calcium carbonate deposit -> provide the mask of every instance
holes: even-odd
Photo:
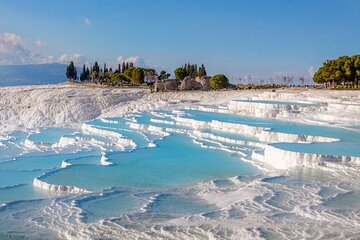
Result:
[[[0,239],[16,238],[33,239],[333,239],[360,239],[360,97],[359,92],[312,90],[240,91],[183,92],[151,93],[147,90],[85,87],[62,85],[0,88]]]

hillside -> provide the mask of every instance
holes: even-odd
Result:
[[[0,65],[0,86],[9,86],[30,85],[53,84],[59,83],[64,81],[65,77],[66,65],[56,63],[50,64],[40,64],[18,65]]]

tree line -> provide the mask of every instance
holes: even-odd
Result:
[[[179,80],[183,80],[185,77],[190,76],[193,78],[198,77],[207,76],[207,73],[204,64],[203,64],[199,67],[198,68],[197,64],[192,64],[188,63],[184,65],[183,65],[180,67],[175,69],[174,72],[175,77]]]
[[[330,60],[325,61],[315,74],[313,79],[316,83],[335,86],[337,85],[348,86],[354,88],[354,87],[359,88],[360,70],[360,55],[354,55],[352,56],[341,56],[336,59]]]
[[[80,80],[80,82],[88,81],[93,83],[108,84],[114,85],[119,83],[124,84],[140,85],[144,83],[146,78],[149,83],[156,81],[154,79],[162,80],[166,80],[172,75],[164,70],[163,70],[158,73],[153,69],[149,68],[143,68],[137,67],[131,62],[121,62],[115,70],[106,66],[106,62],[101,68],[97,61],[93,65],[89,67],[84,64],[80,73],[79,78],[78,76],[76,67],[72,60],[67,67],[66,74],[67,80],[75,81]],[[194,78],[198,76],[201,77],[207,75],[206,70],[204,64],[199,67],[195,64],[187,63],[174,71],[175,77],[179,80],[183,80],[185,77],[190,76]]]
[[[151,84],[158,80],[167,80],[172,75],[163,70],[158,73],[153,69],[137,67],[131,62],[123,62],[117,66],[115,70],[107,67],[106,62],[101,68],[97,61],[92,66],[87,66],[84,64],[80,73],[79,78],[78,76],[76,67],[73,61],[71,61],[66,70],[66,76],[68,80],[75,81],[80,80],[80,82],[91,82],[99,84],[105,84],[114,86],[117,85],[134,85]],[[181,81],[186,77],[190,76],[192,78],[208,76],[204,64],[199,65],[195,64],[187,63],[177,68],[173,71],[176,79]],[[208,80],[211,86],[214,89],[226,88],[229,84],[229,80],[226,76],[219,74]]]
[[[101,68],[97,61],[93,65],[89,67],[84,64],[81,72],[78,79],[76,67],[72,61],[67,67],[66,74],[67,79],[74,81],[80,80],[80,82],[85,82],[85,81],[102,84],[116,85],[119,84],[140,85],[145,82],[145,77],[149,79],[154,78],[156,72],[154,69],[146,68],[135,67],[132,62],[123,62],[117,66],[115,70],[107,67],[106,62]],[[164,78],[171,76],[164,71],[161,71],[159,77]]]

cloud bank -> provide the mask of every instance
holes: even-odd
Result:
[[[66,53],[62,55],[56,60],[60,63],[67,64],[71,61],[72,61],[76,64],[84,64],[86,61],[86,57],[85,59],[84,55],[77,53]]]
[[[53,63],[55,62],[67,64],[72,61],[77,64],[81,64],[85,63],[85,58],[82,54],[76,53],[66,53],[57,58],[53,56],[45,56],[40,53],[34,53],[30,50],[24,46],[24,41],[22,37],[14,33],[5,32],[5,33],[0,34],[0,65],[28,64],[38,64]],[[43,47],[47,45],[42,39],[38,39],[33,43],[38,47]]]
[[[117,63],[129,62],[130,64],[130,62],[137,66],[142,67],[146,67],[147,65],[143,59],[141,57],[137,56],[133,56],[127,57],[127,58],[123,56],[119,56],[117,59]]]
[[[32,62],[33,57],[30,51],[21,45],[23,41],[21,37],[13,33],[5,32],[0,35],[0,64],[24,64]]]

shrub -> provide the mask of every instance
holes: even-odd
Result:
[[[139,68],[135,68],[132,73],[132,77],[131,79],[134,84],[139,85],[143,83],[144,81],[144,73],[143,69]]]
[[[181,67],[176,69],[175,70],[174,72],[176,79],[181,80],[182,80],[187,76],[187,72]]]
[[[229,82],[228,78],[224,75],[222,74],[218,74],[210,78],[210,85],[212,89],[220,89],[228,87]]]

